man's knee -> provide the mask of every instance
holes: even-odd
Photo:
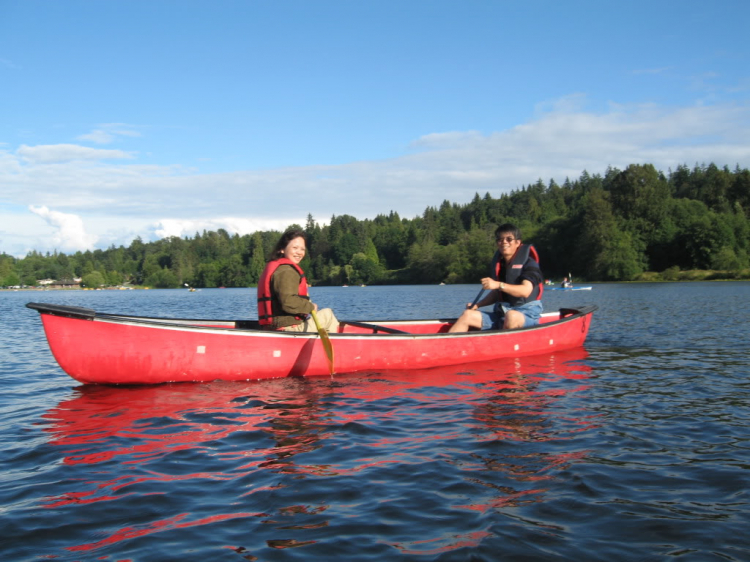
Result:
[[[505,319],[504,328],[509,329],[516,329],[524,327],[525,323],[525,317],[521,312],[510,310],[506,312]]]

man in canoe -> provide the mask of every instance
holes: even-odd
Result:
[[[521,232],[514,224],[506,223],[496,228],[495,235],[498,249],[493,257],[490,276],[481,280],[482,287],[491,291],[487,296],[475,304],[468,304],[466,309],[451,328],[449,332],[464,332],[470,329],[515,329],[537,325],[542,311],[543,276],[538,261],[538,254],[532,245],[522,243]],[[494,304],[491,312],[478,310],[479,308]]]
[[[299,265],[306,253],[306,241],[304,233],[300,230],[292,229],[284,233],[277,243],[260,278],[257,289],[258,316],[261,327],[265,329],[306,332],[316,332],[317,328],[310,314],[314,310],[322,328],[329,332],[337,332],[339,323],[330,307],[319,311],[317,305],[310,300],[305,274]]]

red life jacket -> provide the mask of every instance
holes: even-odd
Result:
[[[492,264],[492,278],[497,281],[502,281],[509,284],[517,284],[517,281],[526,263],[530,258],[539,263],[539,257],[537,252],[533,245],[529,244],[521,244],[517,250],[507,267],[505,267],[500,252],[496,251]],[[513,306],[536,300],[541,300],[543,292],[543,278],[533,289],[530,295],[526,298],[516,297],[501,292],[501,300],[509,303]],[[540,270],[540,278],[542,277]]]
[[[300,275],[300,282],[298,292],[299,296],[308,298],[308,287],[304,271],[295,263],[287,258],[281,258],[271,261],[267,264],[259,280],[257,288],[257,302],[259,325],[264,326],[271,325],[274,316],[273,305],[273,297],[271,287],[271,278],[280,265],[289,265],[295,268]],[[299,315],[294,318],[303,319]]]

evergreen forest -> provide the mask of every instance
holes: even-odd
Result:
[[[602,175],[585,172],[576,180],[537,182],[498,197],[476,194],[469,203],[444,202],[438,207],[428,207],[419,218],[403,218],[395,211],[364,221],[348,215],[332,216],[328,225],[320,226],[310,214],[305,225],[293,225],[307,232],[308,254],[302,264],[312,285],[477,283],[486,274],[495,249],[494,228],[508,221],[520,227],[525,242],[533,243],[539,252],[542,270],[547,278],[556,280],[571,273],[576,281],[680,280],[690,278],[690,272],[710,271],[712,278],[731,279],[750,278],[750,170],[709,165],[681,166],[665,174],[650,164],[632,164],[622,171],[611,167]],[[256,285],[269,253],[282,233],[266,231],[240,236],[221,229],[183,238],[173,237],[145,243],[138,237],[130,245],[71,254],[31,252],[21,258],[0,253],[0,286],[35,286],[40,279],[69,280],[81,277],[83,286],[93,288],[127,284],[157,288],[196,287],[246,287]]]

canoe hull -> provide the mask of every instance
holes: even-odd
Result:
[[[156,319],[98,314],[91,310],[30,303],[29,307],[39,310],[51,351],[62,369],[73,378],[83,383],[106,384],[154,384],[172,382],[227,380],[239,381],[296,376],[329,375],[329,368],[325,351],[317,333],[290,333],[241,328],[242,322],[229,321]],[[448,335],[447,330],[452,320],[399,321],[378,323],[407,333],[377,333],[343,323],[343,333],[329,334],[335,353],[335,369],[337,373],[402,369],[420,369],[469,363],[507,357],[519,357],[553,352],[583,346],[595,306],[568,311],[569,316],[560,320],[560,314],[545,316],[544,324],[534,328],[512,331],[480,331]]]

